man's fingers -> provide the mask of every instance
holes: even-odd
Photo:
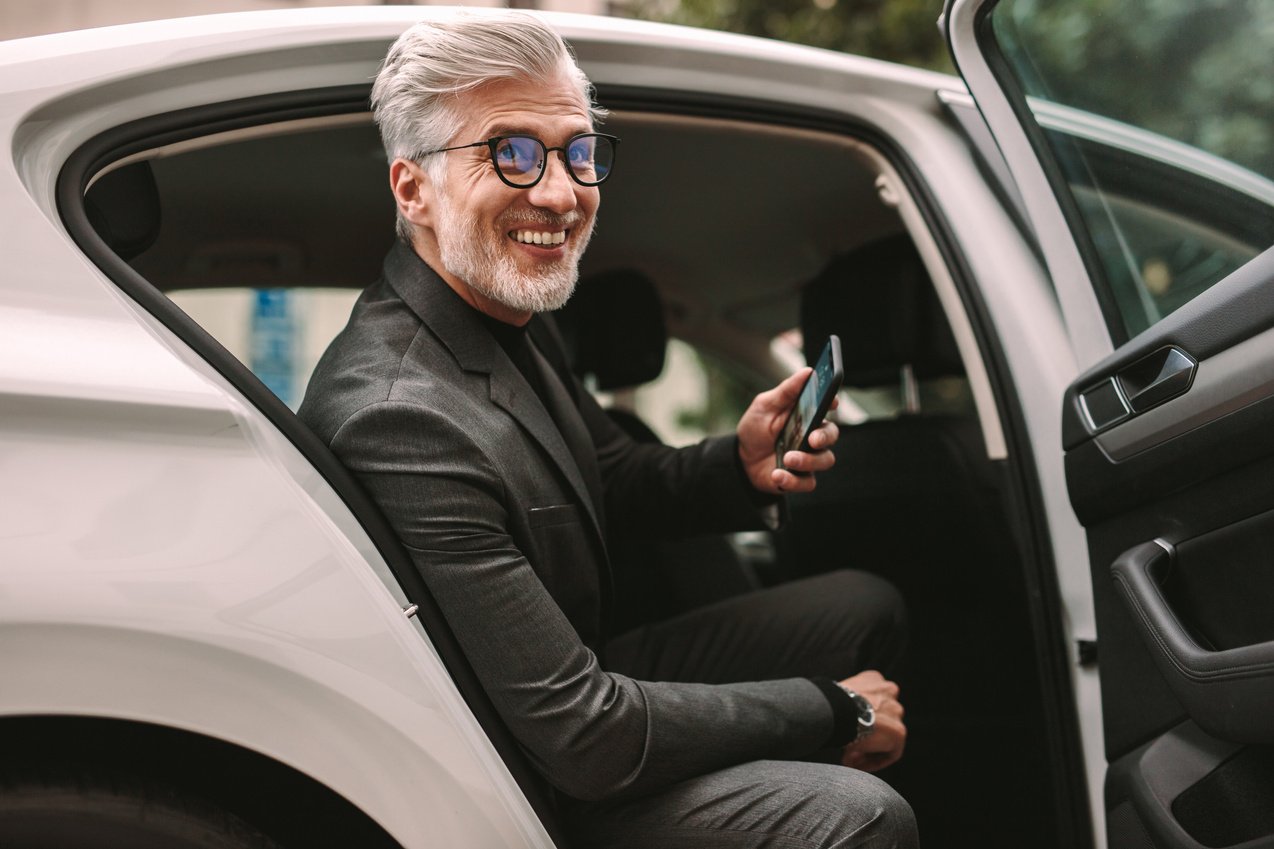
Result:
[[[872,772],[885,768],[898,760],[903,754],[907,734],[905,725],[898,719],[885,714],[878,714],[876,728],[872,734],[849,745],[846,749],[841,762],[846,766]]]
[[[809,447],[815,451],[824,451],[830,448],[837,442],[839,435],[839,427],[833,422],[825,420],[809,435]]]
[[[779,385],[772,389],[759,394],[757,398],[769,412],[777,414],[791,409],[799,396],[800,392],[813,370],[809,367],[804,367],[783,380]]]
[[[830,450],[823,450],[810,452],[794,450],[785,453],[783,457],[784,467],[797,474],[809,476],[828,470],[835,464],[835,456]]]
[[[785,494],[812,492],[816,486],[816,481],[812,474],[796,474],[788,469],[776,469],[771,472],[771,479],[778,491]],[[789,452],[785,457],[786,464],[786,457],[794,456],[799,452]]]

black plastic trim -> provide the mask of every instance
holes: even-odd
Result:
[[[1166,731],[1159,737],[1111,764],[1106,790],[1107,807],[1112,810],[1127,802],[1135,808],[1138,819],[1155,847],[1182,849],[1204,849],[1205,844],[1200,843],[1178,820],[1174,809],[1176,801],[1242,752],[1240,747],[1211,737],[1187,720]],[[1243,849],[1270,849],[1274,841],[1266,837],[1242,845]],[[1131,844],[1112,844],[1112,849]]]
[[[1198,363],[1274,326],[1274,246],[1256,257],[1080,375],[1067,390],[1063,404],[1063,448],[1070,452],[1092,437],[1084,421],[1079,399],[1079,387],[1088,388],[1163,347],[1174,346],[1186,353]]]
[[[1204,731],[1222,740],[1244,743],[1274,743],[1274,725],[1270,721],[1268,706],[1274,702],[1274,641],[1215,651],[1201,647],[1173,611],[1161,588],[1176,558],[1174,546],[1160,540],[1137,545],[1120,555],[1111,566],[1112,579],[1158,668],[1190,716]]]
[[[1125,513],[1131,506],[1146,504],[1198,485],[1204,481],[1249,464],[1272,454],[1266,440],[1252,440],[1251,433],[1274,433],[1274,398],[1266,398],[1198,428],[1176,437],[1152,450],[1143,451],[1116,463],[1104,452],[1096,441],[1087,441],[1065,454],[1065,471],[1072,505],[1081,524],[1091,527]]]

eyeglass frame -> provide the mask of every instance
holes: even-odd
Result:
[[[563,146],[550,147],[537,137],[528,134],[518,133],[495,136],[483,141],[443,148],[421,153],[415,158],[420,159],[439,153],[487,146],[493,169],[502,182],[513,188],[522,189],[530,189],[537,185],[543,178],[548,169],[549,154],[556,151],[560,152],[565,170],[570,177],[581,186],[590,187],[599,186],[607,180],[613,167],[620,138],[604,133],[589,132],[572,135]],[[543,164],[534,180],[526,184],[514,183],[504,175],[496,161],[496,149],[499,142],[516,138],[530,139],[540,145],[544,152]],[[607,139],[611,143],[612,157],[611,167],[601,179],[594,182],[585,182],[574,171],[567,160],[567,150],[574,141],[586,137],[595,137]]]

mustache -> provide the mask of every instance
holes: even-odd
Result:
[[[540,225],[554,230],[572,228],[584,221],[584,216],[577,211],[561,215],[538,209],[533,209],[507,213],[500,217],[499,224],[502,228],[510,228],[526,225]]]

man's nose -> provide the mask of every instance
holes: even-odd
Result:
[[[567,166],[558,151],[550,151],[548,155],[544,174],[538,183],[528,190],[531,194],[530,201],[533,205],[559,213],[565,213],[574,210],[578,203],[575,190],[577,185],[567,172]]]

